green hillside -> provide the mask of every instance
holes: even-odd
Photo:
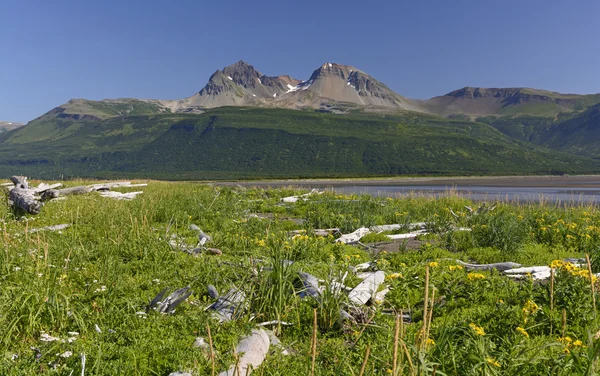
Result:
[[[512,139],[487,124],[454,120],[411,112],[396,115],[368,114],[336,115],[307,111],[230,107],[210,110],[203,114],[167,114],[147,116],[120,116],[104,120],[94,119],[76,120],[47,117],[38,119],[20,129],[0,135],[0,172],[5,175],[20,173],[45,178],[62,176],[111,177],[119,176],[167,179],[216,179],[285,177],[368,176],[409,174],[462,175],[485,174],[549,174],[594,172],[600,170],[592,160],[555,152]]]
[[[600,105],[594,105],[581,112],[562,113],[555,117],[524,116],[510,117],[487,117],[477,118],[478,121],[487,123],[512,138],[533,143],[540,146],[577,155],[595,158],[600,158]]]

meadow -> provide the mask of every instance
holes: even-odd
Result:
[[[362,196],[341,196],[329,191],[294,203],[283,203],[280,198],[305,192],[293,188],[255,189],[188,183],[149,182],[142,195],[131,201],[118,201],[90,194],[47,203],[38,216],[26,215],[0,205],[2,251],[0,255],[0,375],[80,375],[85,361],[85,375],[165,375],[178,371],[199,375],[219,374],[236,362],[235,345],[261,321],[285,322],[271,327],[282,347],[271,346],[265,361],[252,373],[263,375],[310,375],[314,364],[314,375],[597,375],[600,348],[596,274],[600,269],[600,211],[593,205],[499,202],[494,210],[473,215],[464,207],[478,204],[452,194],[438,199],[416,196],[391,199]],[[429,233],[384,251],[336,242],[338,235],[316,236],[314,229],[337,228],[347,234],[361,227],[388,224],[404,225],[396,233],[406,232],[413,222],[425,222]],[[344,285],[354,288],[361,280],[351,267],[370,261],[371,269],[385,272],[385,284],[391,290],[381,299],[370,299],[372,304],[351,308],[346,294],[331,287],[345,276]],[[553,278],[539,282],[530,277],[516,281],[497,271],[469,271],[456,260],[473,263],[516,262],[524,266],[553,265]],[[223,295],[233,287],[245,292],[246,300],[233,321],[220,323],[207,308],[213,301],[206,289],[210,283]],[[162,289],[174,290],[188,285],[194,293],[169,315],[145,307]],[[195,224],[213,238],[208,245],[223,251],[221,256],[206,252],[191,255],[168,245],[174,235],[192,245],[198,240],[191,226]],[[323,293],[317,298],[303,296],[297,273],[308,272],[322,281]],[[592,268],[561,261],[568,258],[584,258],[588,253]],[[371,233],[360,242],[371,245],[385,240],[384,234]],[[60,231],[31,231],[37,228],[60,224],[71,225]],[[354,318],[343,321],[339,310],[344,307]],[[211,345],[194,347],[199,336]]]

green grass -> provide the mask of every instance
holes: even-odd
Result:
[[[218,374],[234,362],[232,348],[257,322],[279,319],[292,324],[278,329],[281,342],[292,351],[287,357],[274,349],[258,372],[268,375],[307,375],[310,368],[313,309],[317,309],[319,321],[316,365],[317,375],[358,375],[367,345],[372,348],[365,375],[387,374],[393,365],[394,311],[409,312],[414,323],[405,325],[400,340],[399,368],[406,375],[449,374],[557,375],[594,374],[599,340],[592,339],[600,323],[593,311],[589,280],[561,269],[557,272],[554,289],[554,308],[550,311],[550,288],[548,283],[515,282],[496,272],[484,272],[478,277],[456,267],[455,259],[472,262],[516,261],[526,265],[549,265],[553,260],[590,254],[594,263],[600,256],[600,211],[594,206],[500,203],[494,211],[471,217],[463,207],[474,203],[461,197],[380,199],[367,196],[347,197],[326,193],[296,204],[280,205],[280,198],[295,193],[293,189],[264,190],[218,187],[189,183],[152,183],[132,202],[115,201],[92,194],[46,204],[39,216],[22,215],[0,206],[2,225],[0,261],[0,374],[12,375],[81,373],[81,353],[86,355],[86,375],[163,375],[182,369],[201,375],[211,374],[211,363],[206,350],[191,347],[196,336],[207,338],[207,324],[211,329]],[[372,322],[337,325],[337,308],[346,304],[344,296],[326,295],[321,302],[298,298],[297,271],[309,272],[328,283],[344,274],[350,266],[372,260],[386,275],[391,289],[385,300],[367,309],[364,314]],[[373,255],[358,247],[336,244],[334,237],[319,238],[311,234],[313,228],[338,227],[347,233],[361,226],[426,221],[438,232],[456,226],[472,228],[472,232],[433,233],[419,250]],[[247,308],[235,322],[220,324],[204,309],[211,303],[205,285],[213,283],[222,294],[236,286],[248,295]],[[158,292],[168,286],[171,290],[188,285],[195,293],[170,316],[151,311],[144,319],[137,315]],[[192,222],[214,237],[211,246],[222,249],[223,257],[204,254],[195,257],[167,245],[171,233],[193,241]],[[422,324],[425,269],[428,265],[436,299],[429,338],[436,342],[423,349],[415,344]],[[72,224],[61,232],[29,232],[33,228],[62,223]],[[74,330],[80,333],[73,342],[41,342],[41,332],[66,340]],[[360,280],[350,272],[345,284],[354,287]],[[307,229],[306,235],[291,237],[289,229]],[[274,213],[271,219],[254,218],[251,213]],[[302,226],[280,218],[304,218]],[[486,332],[482,337],[469,326],[474,323]],[[563,308],[567,316],[564,335],[561,319]],[[68,351],[74,354],[68,358],[59,356]],[[527,338],[518,330],[519,326],[529,334]],[[570,345],[559,337],[571,337]],[[290,267],[283,260],[295,261]]]

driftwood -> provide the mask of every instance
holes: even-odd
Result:
[[[269,350],[270,341],[269,337],[265,331],[261,329],[253,329],[251,334],[241,339],[235,350],[236,354],[241,354],[235,365],[228,370],[220,373],[219,376],[250,375],[253,369],[257,368],[264,360]]]
[[[460,260],[456,260],[456,262],[464,267],[468,270],[490,270],[494,269],[499,271],[503,271],[516,268],[519,268],[523,265],[512,262],[507,262],[487,264],[472,264],[466,263]]]
[[[9,194],[9,200],[13,206],[17,207],[26,212],[30,214],[39,214],[43,205],[41,202],[37,201],[34,195],[33,191],[25,188],[21,188],[21,182],[16,187],[11,190]]]
[[[169,289],[165,289],[158,294],[149,304],[147,307],[147,310],[154,309],[159,312],[164,313],[173,313],[178,305],[188,298],[192,293],[189,286],[187,286],[176,290],[167,297],[168,298],[162,299],[168,290]]]
[[[318,299],[320,296],[322,291],[320,287],[319,288],[319,283],[318,279],[314,276],[308,273],[303,272],[299,272],[298,275],[301,282],[303,286],[303,289],[299,291],[298,295],[302,298],[309,296]]]
[[[27,177],[23,176],[12,176],[10,179],[16,187],[23,189],[29,189],[27,179]]]
[[[48,226],[47,226],[39,228],[34,228],[28,231],[31,233],[34,233],[42,231],[59,231],[67,228],[70,227],[70,224],[58,224],[60,225]]]
[[[371,232],[368,228],[362,227],[349,234],[345,234],[336,240],[336,242],[347,244],[354,244],[359,242],[361,238],[365,236]]]
[[[1,184],[9,190],[9,204],[31,214],[39,214],[43,206],[43,202],[47,201],[63,199],[66,195],[85,194],[94,191],[102,191],[101,195],[107,197],[130,200],[134,198],[139,194],[144,192],[130,192],[126,193],[116,192],[105,192],[109,189],[119,187],[132,187],[145,186],[148,184],[132,184],[129,182],[119,182],[98,184],[59,189],[62,185],[61,183],[49,184],[41,183],[36,187],[30,188],[26,176],[12,176],[10,179],[15,187],[9,187],[9,184]]]
[[[385,273],[382,271],[378,271],[368,276],[351,291],[348,296],[350,301],[355,304],[364,305],[374,296],[378,289],[380,285],[384,282],[385,278]]]
[[[302,195],[285,197],[281,199],[282,202],[287,203],[295,203],[300,200],[304,201],[308,199],[308,197],[309,197],[316,194],[321,194],[324,192],[321,192],[315,189],[314,189],[307,193]]]
[[[222,322],[227,322],[238,318],[243,311],[244,304],[246,297],[245,293],[235,288],[231,288],[227,294],[218,298],[216,302],[209,306],[206,310],[211,310],[215,311],[215,316]]]

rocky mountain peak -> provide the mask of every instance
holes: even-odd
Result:
[[[351,73],[356,71],[355,68],[334,63],[326,62],[314,71],[310,79],[314,81],[320,77],[338,77],[345,80],[348,79]]]
[[[232,65],[225,67],[222,72],[229,79],[239,85],[245,88],[253,88],[257,87],[260,83],[260,78],[264,75],[259,72],[251,65],[241,60],[236,63]]]

